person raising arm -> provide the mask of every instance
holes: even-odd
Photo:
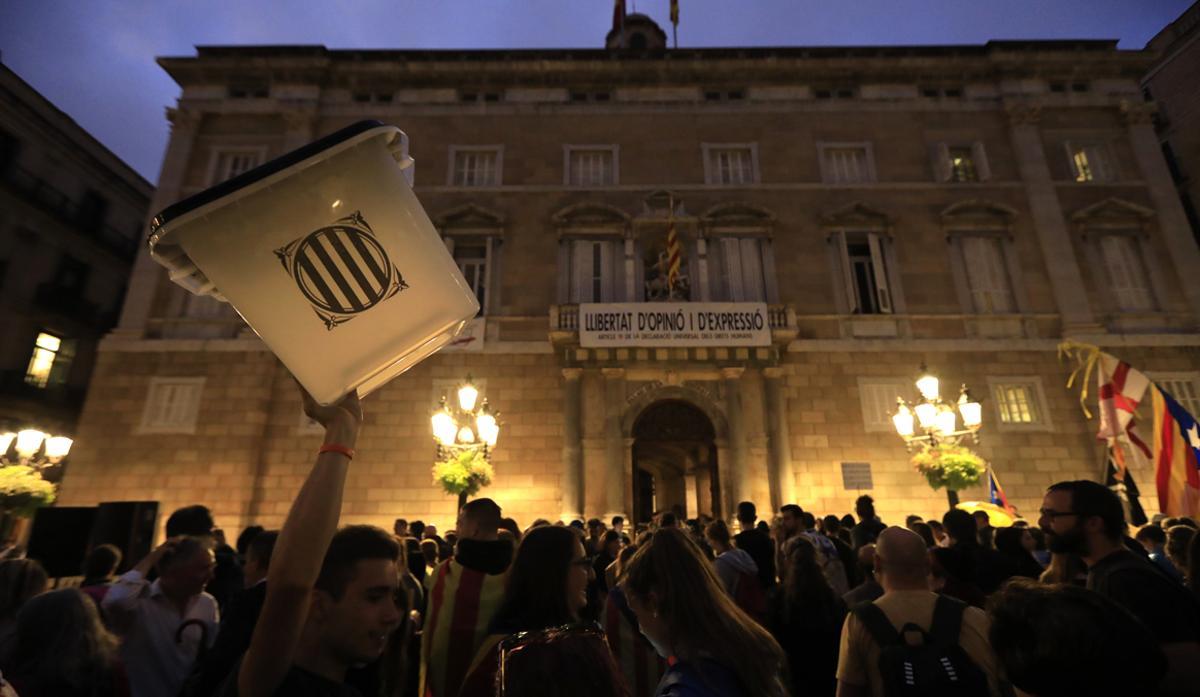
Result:
[[[224,697],[269,697],[286,694],[346,696],[359,694],[343,683],[348,667],[376,659],[384,649],[388,636],[399,626],[404,614],[395,602],[399,594],[398,544],[388,532],[369,526],[352,526],[337,530],[345,482],[362,419],[360,401],[354,391],[332,406],[320,406],[302,389],[305,413],[325,427],[325,439],[314,465],[294,501],[278,537],[267,576],[267,593],[262,612],[235,680],[227,681]]]

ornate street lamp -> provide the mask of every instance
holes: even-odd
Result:
[[[896,432],[904,441],[909,452],[918,449],[913,461],[929,462],[936,459],[949,449],[961,451],[952,456],[966,460],[979,458],[965,448],[957,448],[968,436],[973,444],[978,444],[982,420],[982,411],[980,403],[973,399],[966,384],[962,384],[957,400],[949,403],[940,397],[940,380],[922,364],[921,373],[915,383],[920,398],[912,403],[901,396],[897,396],[897,410],[892,419]],[[947,484],[947,496],[952,508],[958,503],[957,491]],[[924,472],[937,466],[918,466]],[[932,484],[935,478],[926,473]]]
[[[438,464],[434,468],[435,477],[449,493],[458,494],[459,509],[465,504],[467,496],[475,493],[482,487],[490,483],[490,458],[499,436],[500,427],[497,421],[498,412],[493,411],[486,398],[480,399],[479,391],[469,376],[458,388],[453,405],[447,396],[442,396],[439,406],[431,413],[431,430],[436,444]]]
[[[59,464],[68,454],[73,444],[72,439],[62,436],[53,436],[35,429],[26,429],[16,433],[10,432],[0,435],[0,466],[26,465],[37,469],[42,469]]]

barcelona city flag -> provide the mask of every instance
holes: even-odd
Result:
[[[1154,384],[1152,391],[1154,419],[1154,450],[1156,470],[1156,483],[1161,513],[1170,516],[1196,516],[1200,511],[1200,427],[1195,418],[1167,393]]]

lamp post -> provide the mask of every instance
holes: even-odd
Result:
[[[897,412],[891,417],[897,433],[904,441],[907,449],[910,453],[916,448],[927,450],[945,445],[958,445],[968,436],[977,445],[982,424],[982,408],[978,401],[973,399],[966,384],[962,384],[957,400],[948,403],[940,397],[940,380],[922,364],[920,369],[921,373],[915,383],[920,398],[911,403],[902,396],[897,396]],[[947,497],[952,509],[958,502],[957,492],[947,487]],[[962,428],[958,427],[960,416]]]
[[[489,463],[492,451],[498,439],[500,426],[497,420],[498,412],[493,411],[486,398],[480,399],[479,391],[469,376],[458,388],[453,403],[443,394],[438,407],[431,414],[432,434],[437,447],[437,457],[439,461],[476,453]],[[457,492],[459,510],[465,504],[468,491],[464,489]]]
[[[73,444],[72,439],[64,436],[54,436],[35,429],[25,429],[18,432],[8,432],[0,435],[0,466],[26,465],[38,470],[60,464],[68,454]]]

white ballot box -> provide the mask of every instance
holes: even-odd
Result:
[[[408,155],[408,137],[397,127],[364,120],[166,208],[154,218],[149,243],[152,257],[169,269],[171,279],[191,292],[229,302],[320,404],[333,403],[352,390],[367,394],[447,344],[479,310],[478,302],[411,189],[413,161]]]

